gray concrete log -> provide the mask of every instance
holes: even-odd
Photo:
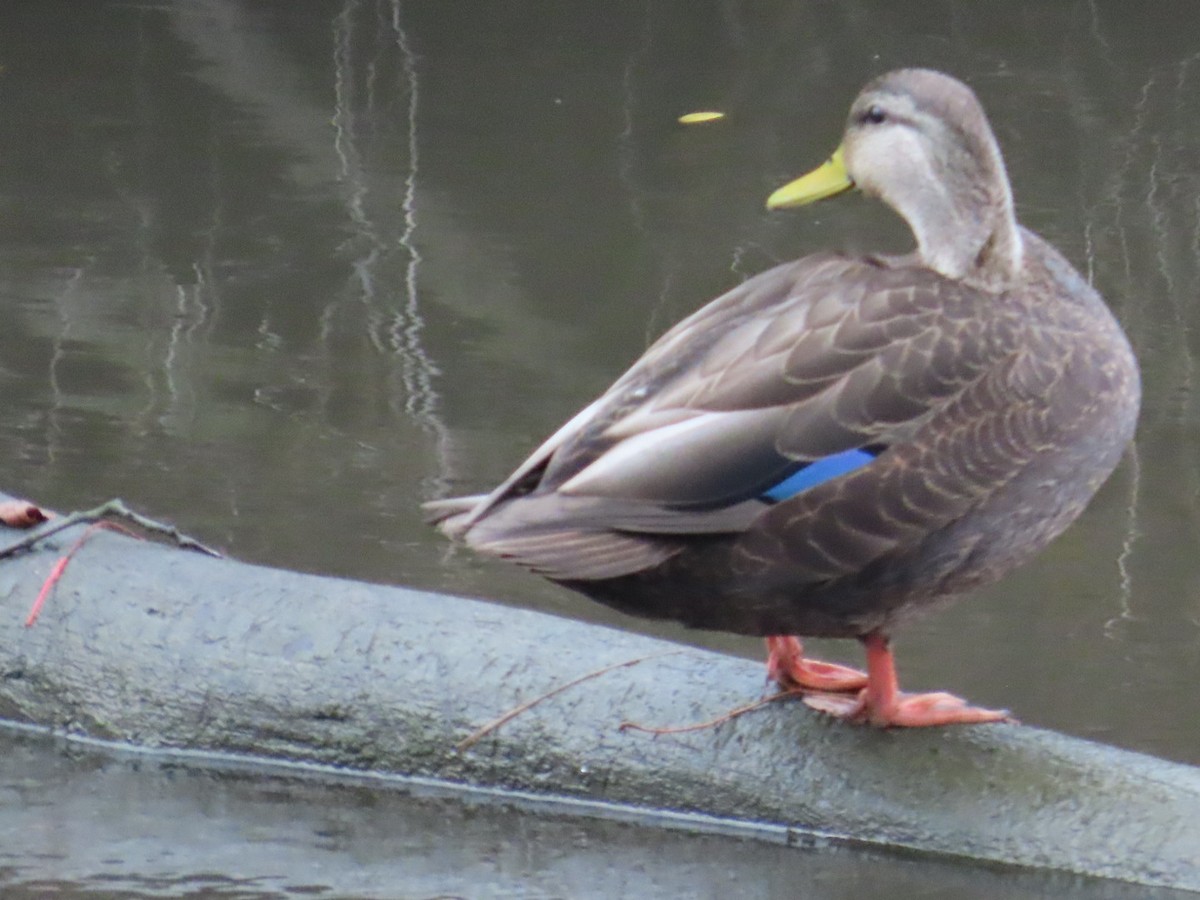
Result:
[[[762,665],[691,649],[614,670],[545,700],[459,754],[456,743],[507,709],[608,664],[680,649],[664,642],[539,614],[449,596],[272,570],[100,533],[81,548],[34,628],[23,627],[24,617],[55,560],[80,532],[74,528],[32,553],[0,561],[0,717],[137,745],[231,752],[663,810],[699,813],[729,822],[758,823],[766,830],[825,833],[875,843],[1200,891],[1200,770],[1015,724],[884,732],[830,721],[793,702],[776,703],[715,729],[655,738],[617,728],[622,720],[667,724],[702,720],[759,696],[764,683]]]

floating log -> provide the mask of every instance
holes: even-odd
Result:
[[[533,612],[450,596],[251,566],[100,530],[79,549],[32,628],[23,625],[27,612],[56,561],[82,534],[77,526],[0,563],[0,717],[70,733],[146,747],[187,748],[412,776],[646,810],[646,814],[700,813],[712,825],[805,843],[815,835],[1200,891],[1200,770],[1030,727],[1009,724],[885,732],[829,720],[792,700],[776,702],[711,729],[655,737],[620,728],[622,721],[669,726],[701,721],[760,697],[764,678],[761,664]],[[613,668],[544,699],[459,750],[459,744],[502,713],[606,667]]]

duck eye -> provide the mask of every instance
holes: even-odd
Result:
[[[883,108],[878,105],[872,105],[861,115],[860,119],[863,123],[874,124],[880,124],[887,120],[887,114]]]

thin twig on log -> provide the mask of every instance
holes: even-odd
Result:
[[[16,542],[0,549],[0,558],[10,557],[59,532],[79,524],[89,524],[105,520],[122,520],[150,533],[162,535],[174,541],[180,548],[197,551],[221,559],[221,553],[182,533],[174,526],[145,517],[128,508],[120,499],[114,499],[91,510],[76,512],[53,519]]]
[[[630,721],[623,721],[618,728],[622,731],[633,730],[656,735],[677,734],[713,728],[786,697],[800,696],[803,692],[798,689],[786,689],[735,708],[715,718],[699,723],[681,726],[669,726],[657,727],[644,725]]]
[[[456,751],[461,753],[485,736],[536,705],[586,681],[593,679],[620,668],[630,667],[652,659],[683,653],[684,649],[661,652],[612,664],[593,671],[574,679],[517,706],[478,729],[456,745]]]

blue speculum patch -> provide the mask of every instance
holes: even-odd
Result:
[[[786,500],[821,483],[840,476],[863,466],[874,460],[877,454],[861,449],[853,449],[828,456],[815,461],[794,472],[786,478],[763,493],[762,498],[776,502]]]

